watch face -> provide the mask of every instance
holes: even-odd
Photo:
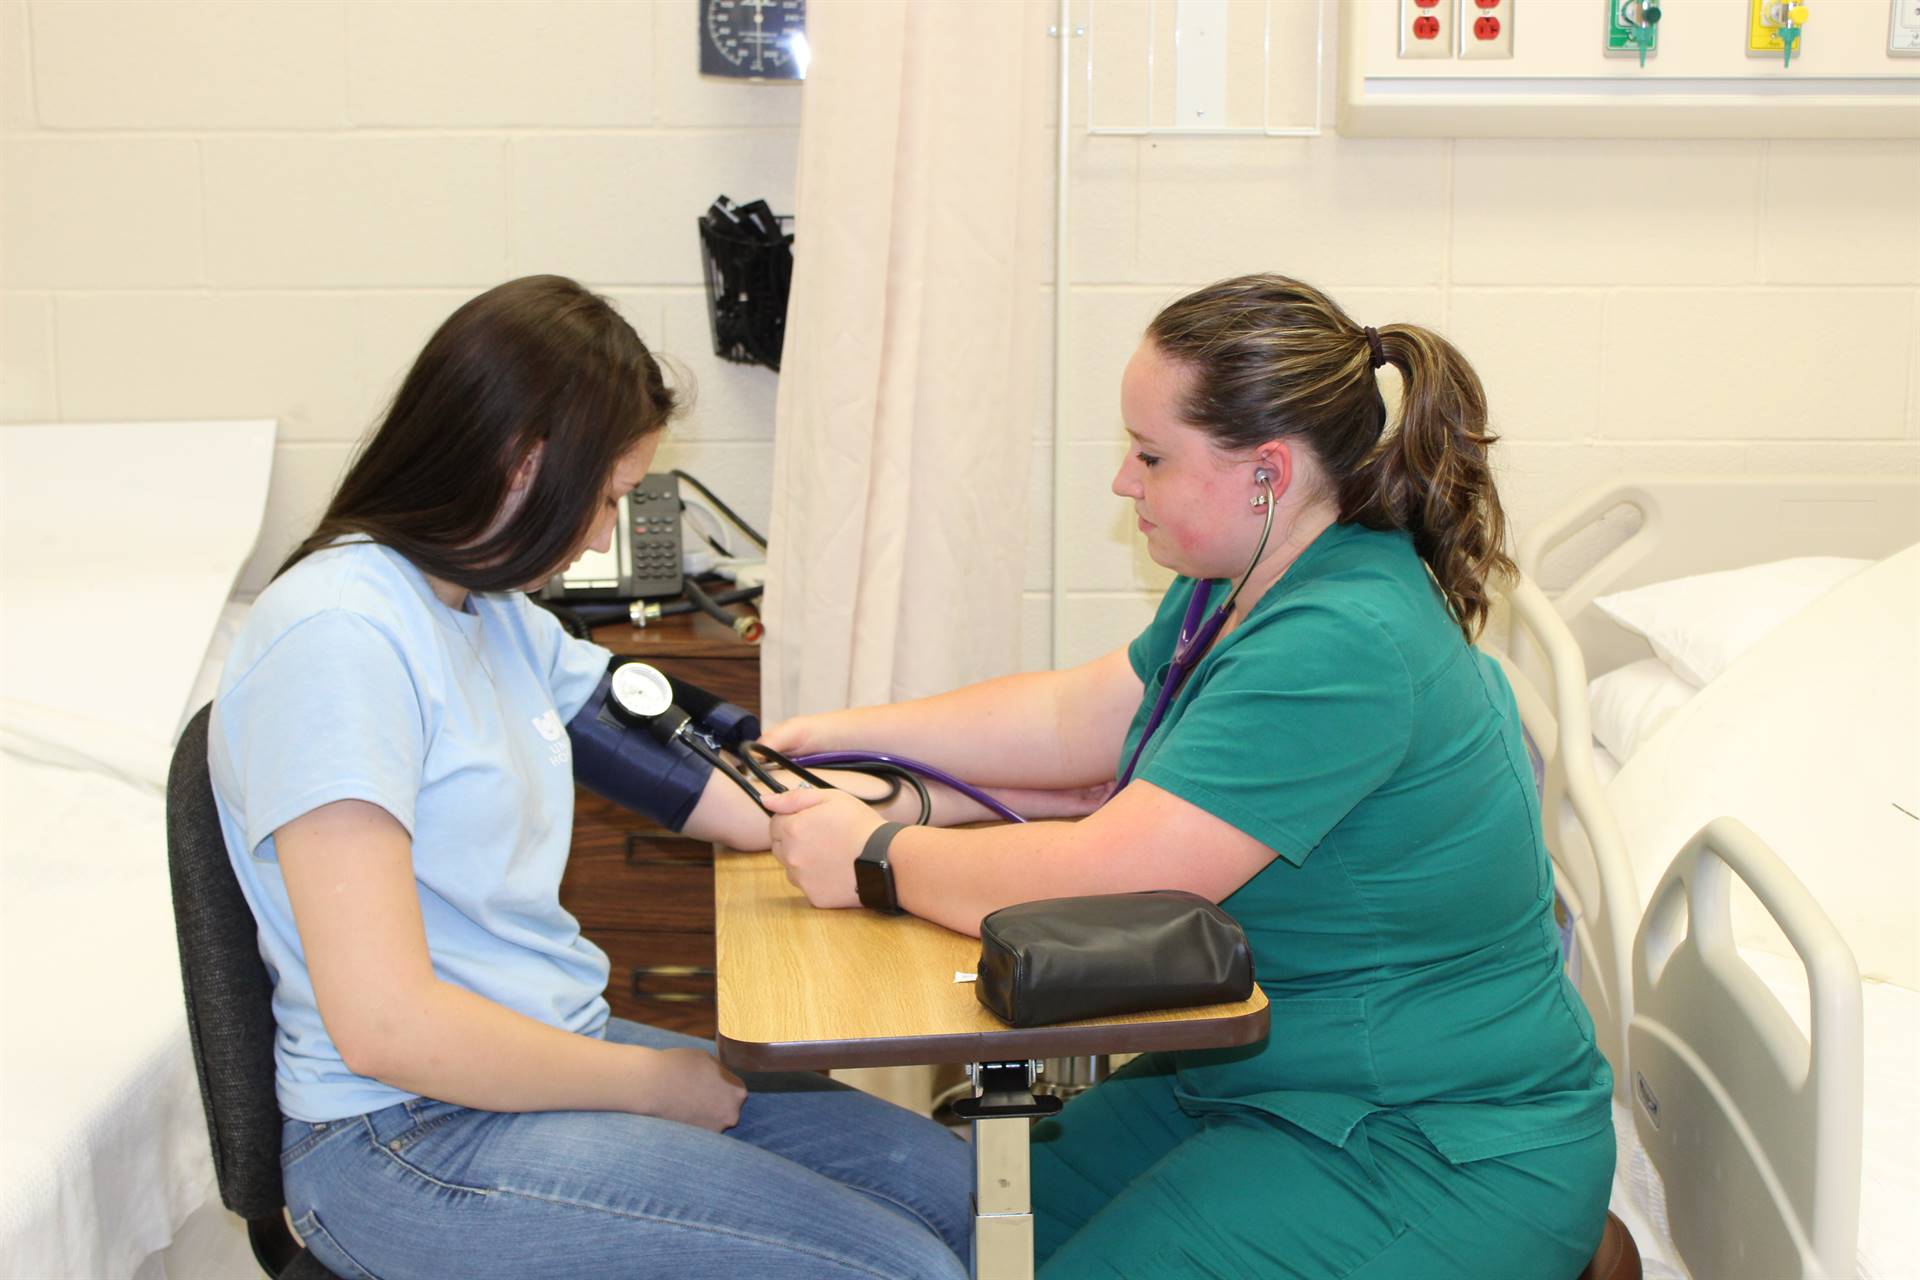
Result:
[[[622,710],[635,717],[650,718],[660,715],[672,704],[672,693],[666,677],[654,668],[644,663],[630,662],[617,667],[611,678],[610,695]]]
[[[779,80],[804,80],[808,53],[804,36],[805,0],[702,0],[701,72],[708,75]]]
[[[884,862],[876,862],[863,857],[856,859],[854,866],[857,894],[862,905],[874,910],[893,911],[898,909],[894,899],[894,892],[888,867]]]

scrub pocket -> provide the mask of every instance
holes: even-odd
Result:
[[[1269,1036],[1257,1046],[1176,1054],[1176,1099],[1187,1114],[1198,1115],[1252,1110],[1273,1115],[1334,1146],[1344,1146],[1356,1123],[1381,1108],[1362,1099],[1377,1093],[1378,1083],[1364,998],[1300,998],[1280,997],[1271,999]]]

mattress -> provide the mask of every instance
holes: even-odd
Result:
[[[100,773],[63,768],[0,753],[0,799],[7,817],[0,854],[0,1127],[0,1276],[91,1277],[130,1276],[148,1255],[168,1245],[176,1228],[213,1194],[213,1173],[185,1021],[168,885],[162,798],[148,790]]]
[[[1920,548],[1914,546],[1856,575],[1768,635],[1660,725],[1607,788],[1642,897],[1656,886],[1670,859],[1709,819],[1730,813],[1772,847],[1833,922],[1854,953],[1863,976],[1920,990],[1920,936],[1914,928],[1913,904],[1920,899],[1920,660]],[[1735,894],[1734,927],[1738,945],[1787,955],[1787,943],[1745,890]]]

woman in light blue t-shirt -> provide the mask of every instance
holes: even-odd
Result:
[[[613,536],[616,501],[644,475],[677,401],[643,342],[605,301],[551,275],[511,281],[465,304],[432,336],[320,522],[259,599],[224,671],[211,722],[210,764],[229,855],[258,922],[261,951],[275,982],[277,1092],[285,1118],[282,1163],[289,1210],[307,1247],[338,1276],[423,1277],[629,1276],[962,1277],[971,1223],[969,1149],[932,1122],[811,1074],[739,1078],[719,1065],[706,1042],[607,1016],[608,960],[557,902],[574,817],[572,754],[564,726],[586,702],[609,662],[607,650],[567,635],[522,593]],[[687,813],[656,814],[701,837],[765,848],[766,819],[714,777]]]

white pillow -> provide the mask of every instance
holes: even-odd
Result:
[[[1831,557],[1804,557],[1658,583],[1597,598],[1594,605],[1622,627],[1645,636],[1657,656],[1694,687],[1704,687],[1769,632],[1847,578],[1869,565],[1871,560]]]
[[[1623,765],[1660,725],[1699,691],[1658,658],[1647,658],[1603,674],[1591,683],[1589,690],[1593,736]]]

